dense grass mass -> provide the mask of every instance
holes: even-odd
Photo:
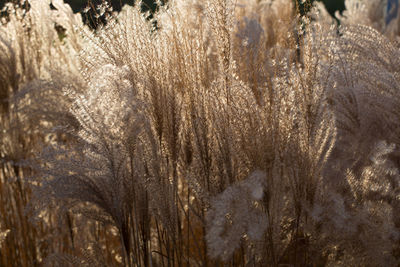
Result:
[[[93,31],[83,24],[82,17],[61,0],[29,0],[4,6],[0,30],[0,266],[342,266],[400,266],[400,82],[399,9],[396,1],[364,0],[346,0],[346,10],[332,19],[321,2],[315,2],[304,16],[299,15],[299,6],[291,0],[171,0],[150,17],[140,6],[124,6],[118,14],[105,2],[94,8],[95,18],[107,22]]]

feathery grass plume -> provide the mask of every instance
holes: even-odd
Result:
[[[220,256],[224,260],[229,259],[240,244],[242,239],[247,239],[251,242],[261,240],[264,233],[268,225],[267,215],[261,210],[258,201],[262,199],[265,185],[265,174],[261,172],[254,172],[250,177],[239,184],[230,186],[214,199],[211,204],[212,208],[207,212],[207,220],[208,228],[207,239],[209,248],[209,252],[212,257]],[[243,214],[247,215],[243,219]]]
[[[79,49],[77,27],[82,27],[82,22],[78,22],[81,16],[73,14],[71,9],[60,1],[52,1],[59,9],[51,10],[49,1],[32,1],[28,2],[21,1],[21,4],[29,5],[29,9],[24,9],[10,3],[6,5],[7,21],[0,29],[0,35],[2,50],[1,55],[2,105],[5,109],[2,120],[9,126],[5,129],[9,138],[4,138],[3,142],[10,144],[10,151],[6,152],[8,157],[14,157],[10,154],[19,154],[13,158],[17,160],[26,158],[38,141],[45,138],[45,133],[39,133],[45,127],[50,127],[54,126],[53,122],[66,117],[56,118],[65,111],[66,101],[62,100],[60,84],[64,82],[59,80],[60,76],[50,78],[56,72],[60,73],[67,70],[74,74],[78,73],[79,64],[76,56]],[[68,37],[60,41],[55,25],[62,25],[68,28]]]
[[[59,123],[63,116],[56,118],[55,113],[61,114],[66,111],[59,104],[64,102],[58,93],[51,90],[44,90],[41,94],[43,79],[50,79],[51,73],[56,70],[72,71],[77,70],[76,52],[79,47],[72,47],[72,39],[77,33],[76,29],[72,30],[73,27],[80,27],[79,16],[73,14],[69,6],[63,6],[62,1],[52,1],[58,6],[59,10],[50,10],[50,1],[22,1],[18,4],[7,3],[3,11],[5,16],[0,27],[0,55],[1,111],[0,124],[2,125],[0,145],[1,152],[0,156],[1,172],[0,176],[1,204],[1,224],[11,230],[9,236],[4,242],[0,252],[0,264],[5,266],[14,265],[27,266],[35,263],[39,264],[52,251],[57,250],[57,244],[48,242],[57,235],[57,227],[54,227],[52,218],[46,222],[41,222],[35,225],[29,221],[30,213],[24,212],[24,208],[31,200],[30,193],[31,189],[25,178],[32,175],[31,168],[22,162],[28,158],[39,149],[39,143],[46,142],[47,133],[44,129],[54,126],[50,121]],[[57,238],[66,244],[57,251],[68,252],[68,235],[61,231]],[[63,24],[68,29],[68,38],[61,39],[55,26]],[[46,101],[41,97],[36,98],[28,96],[45,96]],[[52,107],[50,99],[56,103]],[[19,100],[24,97],[24,101]]]
[[[4,40],[8,40],[16,56],[17,60],[16,64],[20,73],[20,79],[25,82],[29,81],[38,77],[42,78],[49,78],[51,70],[65,68],[71,70],[77,70],[76,55],[80,48],[80,44],[79,31],[84,28],[79,14],[74,14],[68,5],[64,4],[61,0],[51,2],[58,8],[55,10],[50,9],[50,1],[43,1],[33,0],[29,2],[29,10],[14,7],[11,3],[7,5],[8,18],[8,22],[1,27],[1,35]],[[57,26],[64,27],[67,38],[60,38],[59,34],[57,30]]]
[[[160,19],[160,29],[154,32],[139,11],[128,7],[112,22],[90,40],[92,48],[83,53],[86,77],[90,90],[77,99],[74,114],[84,129],[78,134],[87,148],[82,152],[59,148],[45,156],[48,166],[47,172],[51,177],[42,190],[50,190],[52,197],[75,199],[82,202],[92,202],[110,216],[119,230],[125,255],[125,263],[147,262],[151,259],[149,247],[154,247],[161,256],[159,263],[181,264],[187,262],[206,264],[217,261],[206,258],[206,225],[190,224],[190,213],[203,223],[205,219],[204,208],[210,203],[209,196],[217,195],[236,183],[243,180],[255,169],[265,170],[267,183],[272,185],[267,189],[268,197],[263,198],[260,216],[269,213],[266,233],[253,255],[238,254],[223,258],[233,265],[236,259],[247,263],[256,257],[259,264],[270,263],[296,262],[299,253],[308,248],[300,248],[299,241],[306,239],[304,231],[306,214],[303,205],[312,205],[315,191],[334,140],[332,121],[327,114],[324,99],[326,89],[321,81],[326,78],[317,56],[319,41],[310,37],[301,58],[302,65],[285,58],[273,68],[270,84],[261,86],[259,96],[238,77],[233,56],[235,29],[233,25],[235,7],[230,1],[207,5],[206,14],[198,17],[199,25],[193,29],[185,28],[181,20],[187,10],[166,9]],[[141,116],[139,110],[130,113],[128,108],[118,108],[126,102],[117,95],[124,83],[130,84],[131,92],[147,103],[143,108],[146,120],[145,134],[139,138],[142,145],[130,149],[117,134],[137,126],[123,124]],[[105,86],[94,82],[104,80],[96,72],[97,66],[112,67],[105,78],[112,98],[118,96],[116,101],[88,101],[99,96],[94,88]],[[118,183],[106,183],[121,177],[122,181],[136,169],[135,180],[144,182],[118,188]],[[133,159],[127,174],[109,169],[115,165],[124,167],[129,158]],[[116,187],[121,197],[140,191],[145,195],[120,200],[111,189]],[[183,230],[188,234],[187,240],[194,238],[196,255],[192,255]],[[147,222],[148,228],[139,228],[140,237],[135,236],[135,223]],[[140,203],[146,207],[136,211],[129,201]],[[124,71],[122,82],[118,83],[114,76],[120,76],[121,65]],[[66,155],[80,158],[67,165]],[[104,115],[103,108],[120,111]],[[182,148],[194,153],[190,156],[181,154]],[[135,151],[143,151],[145,156],[139,159]],[[191,128],[191,134],[183,132],[183,126]],[[195,199],[190,202],[190,190],[195,194]],[[200,8],[190,14],[203,14]],[[133,244],[144,244],[140,251]],[[209,31],[213,34],[211,38],[204,37]],[[103,165],[106,159],[114,165]],[[158,238],[150,241],[152,232]],[[132,37],[133,30],[141,39]],[[151,201],[146,194],[156,195]],[[129,219],[125,221],[123,214],[129,214]],[[182,202],[187,193],[188,202]],[[103,147],[111,147],[111,153]],[[189,172],[190,182],[185,179]]]
[[[0,200],[1,226],[10,230],[0,249],[0,265],[16,264],[26,266],[33,262],[50,265],[125,266],[208,266],[348,265],[369,264],[378,266],[397,265],[399,252],[398,184],[399,108],[397,89],[398,71],[398,46],[371,28],[344,21],[347,26],[338,29],[327,21],[321,6],[316,6],[308,16],[298,17],[293,0],[241,1],[171,0],[151,18],[140,10],[142,3],[124,7],[119,14],[108,13],[107,23],[91,33],[83,27],[79,17],[59,0],[49,1],[30,0],[30,10],[23,10],[8,4],[9,21],[0,27],[0,73],[1,122],[6,131],[0,131]],[[36,213],[36,229],[31,226],[22,208],[28,204]],[[29,167],[24,160],[33,155],[38,155]],[[97,10],[102,14],[107,5],[103,3]],[[29,185],[22,179],[33,175]],[[364,24],[370,23],[371,17],[363,17]],[[31,186],[34,190],[34,200],[30,196]]]
[[[105,65],[92,75],[88,90],[84,93],[69,92],[74,100],[71,112],[79,122],[80,127],[75,144],[64,146],[57,145],[42,153],[43,171],[44,177],[40,181],[41,185],[36,192],[42,208],[46,208],[47,202],[56,199],[64,200],[72,207],[81,203],[87,203],[95,208],[83,214],[105,223],[111,223],[117,227],[120,237],[124,264],[129,265],[135,264],[141,259],[131,256],[132,251],[134,231],[140,231],[134,224],[133,213],[139,217],[134,220],[145,220],[147,210],[139,203],[143,200],[146,204],[147,193],[143,189],[145,176],[145,171],[138,157],[142,152],[140,137],[147,123],[145,118],[142,114],[143,106],[137,97],[133,86],[126,78],[126,68],[109,65]],[[150,222],[138,221],[145,225]]]
[[[332,154],[331,165],[327,174],[327,180],[330,187],[331,195],[342,208],[330,209],[332,213],[324,213],[322,220],[328,228],[323,232],[331,232],[335,229],[340,229],[341,235],[334,237],[327,235],[329,242],[335,242],[338,249],[335,253],[339,253],[344,257],[334,258],[335,261],[343,260],[344,264],[352,264],[365,258],[365,264],[382,265],[392,265],[398,262],[396,254],[398,238],[397,213],[398,207],[395,198],[386,196],[396,194],[398,188],[396,174],[398,166],[395,148],[398,144],[398,105],[397,58],[398,50],[397,46],[375,30],[366,26],[350,26],[341,28],[341,36],[332,42],[332,58],[335,64],[332,69],[332,88],[329,93],[329,102],[335,117],[338,130],[338,143]],[[382,194],[376,186],[377,180],[381,187],[390,183],[389,192]],[[371,257],[373,252],[378,250],[383,252],[381,257]],[[341,215],[334,217],[335,211],[340,211]],[[377,53],[370,53],[378,48]],[[354,246],[355,242],[362,245]]]
[[[265,83],[269,83],[274,75],[274,71],[270,63],[274,60],[280,61],[284,58],[291,62],[296,60],[296,49],[298,34],[296,26],[297,21],[297,13],[292,1],[263,1],[257,2],[253,1],[247,2],[242,1],[238,3],[237,10],[235,14],[236,21],[235,34],[233,40],[233,59],[237,66],[235,70],[240,79],[245,82],[250,86],[259,102],[261,98],[260,89]]]
[[[151,248],[153,244],[150,234],[151,218],[149,212],[153,211],[158,238],[158,252],[161,256],[166,253],[169,261],[182,260],[182,238],[180,223],[180,215],[177,210],[178,200],[177,192],[178,188],[177,170],[179,147],[179,135],[180,111],[179,104],[181,100],[175,96],[164,75],[168,75],[169,71],[159,73],[167,64],[167,52],[157,48],[157,40],[152,32],[152,25],[139,11],[138,7],[125,7],[116,20],[111,20],[109,24],[95,35],[87,37],[91,47],[82,53],[84,76],[89,88],[83,98],[77,95],[73,114],[82,125],[83,129],[79,134],[82,143],[87,143],[90,148],[83,154],[76,154],[92,164],[85,167],[81,166],[83,179],[79,182],[104,185],[100,178],[105,176],[109,182],[99,190],[87,192],[89,200],[85,199],[81,187],[73,185],[74,181],[68,179],[50,180],[47,187],[43,188],[44,192],[49,188],[57,198],[77,198],[80,202],[91,201],[107,213],[119,230],[125,256],[123,261],[127,264],[150,264],[152,255]],[[130,112],[127,107],[133,107],[132,96],[140,97],[149,101],[150,105],[141,105]],[[101,169],[92,171],[101,177],[92,182],[93,177],[89,176],[90,166],[96,166]],[[142,114],[147,114],[153,124],[139,122]],[[66,183],[71,189],[63,193],[58,184]],[[142,127],[146,135],[139,138],[137,130]],[[59,147],[54,153],[61,155],[68,152]],[[115,162],[115,166],[103,165],[104,161]],[[60,176],[68,167],[57,168]],[[123,76],[123,81],[119,83],[114,75]],[[104,197],[106,203],[100,203],[95,199]],[[129,168],[122,170],[117,169],[129,163]],[[141,153],[146,156],[142,159],[135,157]],[[115,113],[103,113],[112,108]],[[115,103],[109,100],[105,96],[116,99]],[[164,107],[169,108],[167,113],[162,112]],[[56,157],[50,151],[48,158]],[[75,156],[74,150],[67,153]],[[142,37],[137,39],[133,33]],[[75,169],[79,167],[74,160]],[[121,182],[114,184],[113,179]],[[97,68],[103,66],[100,73]],[[155,194],[150,200],[149,194]]]
[[[326,71],[329,66],[319,60],[317,56],[323,49],[324,40],[317,25],[310,24],[307,34],[302,44],[301,64],[283,60],[274,66],[275,76],[268,87],[268,83],[260,88],[262,101],[257,101],[249,88],[239,81],[230,84],[230,103],[221,97],[215,97],[220,91],[216,85],[212,96],[215,115],[212,124],[217,147],[214,151],[217,162],[216,169],[218,176],[226,179],[220,186],[223,190],[237,181],[243,180],[246,174],[255,168],[265,170],[267,187],[261,205],[268,222],[262,241],[258,243],[254,252],[243,256],[244,262],[249,262],[253,259],[259,264],[289,264],[295,262],[306,264],[313,260],[310,254],[313,245],[317,248],[318,244],[312,244],[306,231],[309,225],[307,209],[315,204],[315,196],[323,182],[322,176],[335,141],[336,132],[333,118],[325,100],[328,89],[326,81],[330,74]],[[231,263],[235,257],[232,250],[223,245],[235,240],[232,244],[238,244],[244,232],[239,230],[235,235],[228,235],[226,240],[221,241],[221,250],[215,250],[221,254],[213,253],[214,258],[219,256]],[[241,219],[235,216],[230,225],[245,225]],[[209,235],[209,242],[216,248],[215,240]],[[220,194],[222,200],[225,193]],[[214,224],[209,223],[211,229]]]

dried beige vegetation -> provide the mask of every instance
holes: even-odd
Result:
[[[387,31],[366,20],[350,21],[348,12],[340,29],[333,25],[320,5],[312,9],[309,17],[299,17],[291,0],[237,1],[175,0],[160,8],[153,21],[147,20],[138,7],[124,7],[120,13],[109,16],[107,25],[93,32],[85,28],[78,16],[59,0],[51,1],[56,9],[50,9],[48,1],[30,0],[30,10],[8,5],[9,16],[0,29],[0,97],[1,101],[0,164],[0,266],[7,266],[284,266],[398,266],[400,259],[399,234],[399,164],[400,94],[398,90],[400,49],[397,44],[383,35]],[[105,15],[108,7],[104,4],[98,10]],[[372,19],[370,13],[359,16]]]

